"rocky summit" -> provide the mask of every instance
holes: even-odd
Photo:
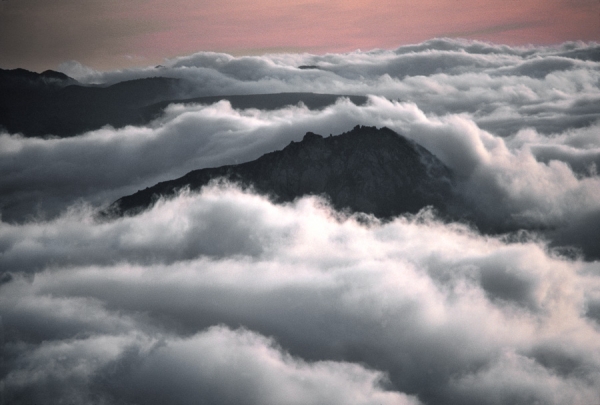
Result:
[[[186,187],[196,191],[214,179],[225,179],[270,195],[278,202],[291,201],[303,195],[322,195],[327,197],[335,208],[367,213],[382,217],[388,217],[404,213],[414,213],[426,206],[433,206],[443,212],[452,196],[452,173],[444,164],[425,148],[387,128],[357,126],[352,130],[337,136],[324,137],[310,132],[306,134],[301,142],[292,142],[282,150],[268,153],[253,161],[241,164],[195,170],[178,179],[161,183],[117,200],[108,210],[114,215],[133,214],[151,206],[159,197],[169,197]]]

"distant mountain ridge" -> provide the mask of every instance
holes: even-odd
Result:
[[[70,77],[63,73],[51,70],[47,70],[41,73],[32,72],[25,69],[18,68],[16,69],[8,70],[0,68],[0,87],[5,88],[21,86],[42,86],[53,85],[59,87],[63,87],[72,84],[78,84],[77,80]]]
[[[84,85],[62,73],[49,70],[41,73],[32,72],[22,69],[6,70],[0,69],[0,128],[10,133],[20,133],[27,137],[42,137],[47,136],[70,137],[108,125],[119,128],[129,125],[145,125],[162,114],[167,105],[174,103],[212,104],[221,100],[229,100],[234,108],[256,108],[269,110],[297,104],[301,102],[311,109],[323,108],[334,103],[340,97],[348,97],[357,105],[366,103],[367,97],[361,96],[307,93],[291,93],[211,96],[190,98],[194,91],[192,83],[182,79],[162,77],[152,77],[125,81],[106,86]]]
[[[180,94],[181,80],[158,77],[126,81],[107,86],[83,85],[70,77],[59,72],[47,71],[40,74],[22,69],[8,70],[0,70],[0,127],[11,133],[20,133],[27,137],[53,136],[62,137],[69,137],[107,125],[119,127],[144,123],[148,121],[140,108],[166,99],[175,98]]]
[[[222,178],[273,196],[276,201],[285,202],[306,195],[326,195],[335,208],[367,213],[382,217],[388,217],[405,213],[414,213],[426,206],[433,206],[443,212],[453,197],[452,190],[453,176],[451,170],[425,148],[387,128],[357,126],[352,130],[337,136],[323,137],[308,131],[301,142],[292,142],[282,150],[268,153],[253,161],[240,164],[195,170],[178,179],[162,182],[115,201],[105,213],[112,215],[122,215],[135,214],[153,205],[158,198],[175,196],[179,190],[188,187],[192,190],[198,190],[213,180]]]

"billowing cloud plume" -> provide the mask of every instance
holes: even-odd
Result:
[[[106,401],[188,403],[199,396],[213,402],[275,403],[288,396],[301,403],[502,403],[513,397],[519,402],[582,403],[597,402],[600,364],[597,316],[588,310],[600,305],[599,264],[562,259],[537,241],[511,242],[482,236],[462,225],[441,223],[428,212],[383,224],[374,219],[339,216],[318,199],[307,197],[285,207],[227,185],[204,188],[201,194],[184,194],[174,200],[162,202],[145,214],[97,224],[88,211],[72,212],[56,220],[22,229],[19,257],[31,257],[15,268],[38,267],[34,277],[14,271],[2,286],[0,303],[6,339],[4,358],[9,369],[5,381],[8,398],[32,400],[55,392],[61,398],[101,398]]]
[[[226,100],[210,105],[175,103],[145,127],[102,128],[70,138],[24,138],[17,134],[0,133],[0,309],[3,336],[1,376],[8,403],[86,403],[109,404],[162,403],[220,403],[495,404],[508,403],[587,404],[600,402],[600,264],[600,176],[600,110],[598,45],[573,43],[555,47],[512,48],[473,42],[438,40],[395,50],[322,55],[282,55],[236,58],[224,54],[203,53],[167,61],[165,67],[101,73],[79,69],[80,81],[104,83],[158,75],[187,79],[192,96],[300,91],[369,95],[368,103],[358,106],[344,98],[318,111],[299,105],[270,110],[234,109]],[[461,204],[456,213],[461,222],[439,218],[427,208],[418,214],[383,221],[362,214],[337,213],[320,197],[307,197],[282,205],[231,184],[215,183],[194,194],[186,191],[136,216],[100,221],[97,211],[122,196],[200,168],[247,161],[301,139],[308,130],[325,135],[343,133],[358,124],[390,128],[426,147],[454,171]]]
[[[252,332],[216,326],[187,338],[149,336],[137,334],[130,335],[90,337],[69,343],[45,343],[24,357],[21,368],[8,375],[6,382],[10,391],[19,392],[23,398],[54,404],[54,399],[47,396],[49,390],[61,393],[60,398],[88,403],[109,402],[116,397],[134,403],[160,404],[165,403],[196,404],[199,400],[210,403],[253,404],[277,404],[281,402],[303,404],[372,404],[415,405],[420,402],[415,398],[382,389],[380,385],[384,375],[355,364],[327,361],[308,363],[294,358],[277,347],[273,340]]]

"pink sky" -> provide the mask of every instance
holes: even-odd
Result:
[[[460,37],[514,45],[527,44],[552,44],[571,40],[600,41],[600,0],[425,0],[417,1],[395,0],[266,0],[252,1],[230,0],[174,0],[170,1],[146,0],[0,0],[0,68],[26,67],[35,70],[54,68],[63,61],[74,60],[99,69],[106,69],[158,63],[164,58],[206,50],[232,53],[237,55],[287,51],[320,53],[379,48],[392,48],[437,37]]]

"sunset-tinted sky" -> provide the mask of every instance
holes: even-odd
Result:
[[[262,0],[252,1],[230,0],[175,0],[167,2],[156,0],[0,0],[0,68],[22,67],[37,70],[55,68],[64,61],[75,60],[100,70],[158,63],[164,58],[201,51],[220,51],[238,55],[277,52],[304,52],[319,53],[378,48],[391,48],[436,37],[458,37],[483,40],[514,45],[527,44],[550,44],[573,40],[600,41],[600,0],[423,0],[418,2],[403,0]]]

